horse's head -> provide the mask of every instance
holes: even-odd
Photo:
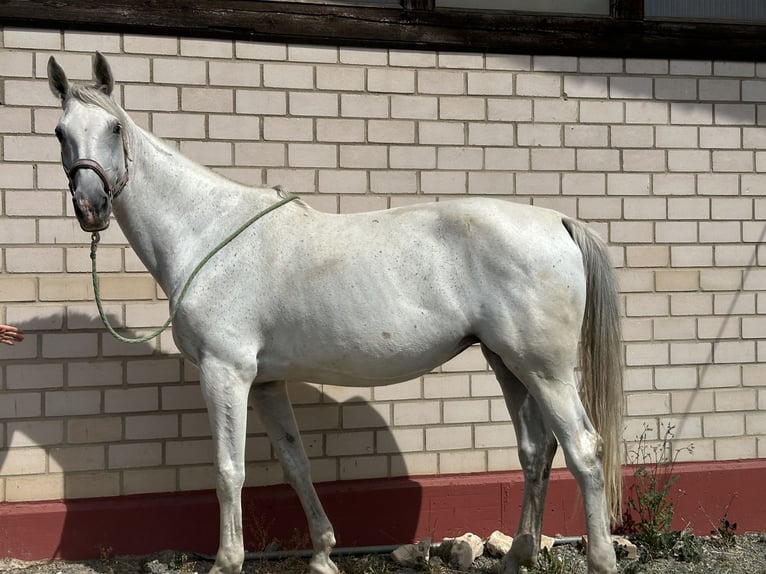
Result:
[[[63,114],[56,128],[55,132],[61,146],[62,164],[69,181],[69,186],[76,215],[83,230],[90,232],[99,231],[108,228],[113,198],[120,193],[128,181],[127,156],[121,119],[114,113],[119,109],[110,97],[114,86],[112,73],[105,57],[98,52],[94,59],[93,68],[96,81],[95,86],[80,86],[70,84],[63,70],[52,56],[48,63],[48,78],[51,91],[62,100]]]

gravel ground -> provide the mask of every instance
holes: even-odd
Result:
[[[727,543],[715,538],[696,538],[693,560],[683,561],[676,559],[649,559],[639,545],[640,559],[632,561],[624,559],[619,562],[619,572],[628,574],[766,574],[766,534],[744,534]],[[0,560],[0,573],[20,574],[205,574],[213,564],[209,561],[190,555],[170,551],[148,556],[107,558],[98,560],[74,562],[68,561],[46,561],[26,562],[8,558]],[[428,568],[414,569],[403,568],[394,564],[387,555],[340,557],[336,559],[342,574],[451,574],[456,571],[449,569],[438,557],[433,557]],[[531,569],[526,574],[586,574],[584,557],[577,545],[555,546],[551,556],[543,557],[539,568]],[[244,574],[303,574],[307,572],[306,562],[297,558],[278,561],[247,561],[243,570]],[[498,562],[495,558],[482,557],[475,561],[469,574],[495,574]]]

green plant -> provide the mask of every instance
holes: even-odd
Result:
[[[450,574],[453,572],[445,563],[443,559],[438,556],[431,556],[428,562],[424,566],[424,572],[428,574]]]
[[[681,533],[672,531],[672,523],[675,511],[672,493],[674,484],[678,478],[674,471],[674,466],[681,452],[693,452],[693,444],[673,450],[674,425],[666,424],[661,440],[657,443],[651,443],[647,437],[652,430],[647,424],[638,438],[635,449],[628,452],[628,462],[636,465],[627,503],[628,507],[623,515],[623,532],[632,535],[638,543],[642,545],[650,557],[668,557],[672,555],[681,538]]]
[[[622,574],[639,574],[644,569],[644,564],[638,560],[627,562],[621,569]]]
[[[716,525],[704,507],[700,503],[699,508],[705,515],[713,528],[710,532],[712,540],[725,551],[735,548],[737,544],[736,535],[737,523],[729,521],[729,512],[734,501],[738,494],[734,492],[731,497],[725,508],[723,515],[718,520]]]
[[[196,562],[190,558],[186,553],[174,552],[168,564],[174,570],[182,574],[191,574],[195,572]]]
[[[113,550],[111,546],[99,546],[99,555],[101,564],[103,571],[107,574],[111,574],[114,572],[113,561]]]
[[[256,547],[261,547],[263,552],[284,551],[288,553],[295,551],[296,555],[289,555],[285,558],[277,560],[271,560],[263,555],[252,560],[258,563],[258,571],[262,574],[300,574],[307,573],[309,569],[308,561],[297,554],[301,550],[311,546],[308,534],[295,529],[287,542],[283,545],[278,539],[269,537],[269,528],[262,525],[268,524],[261,520],[255,519],[250,522],[249,531],[253,537]]]
[[[243,519],[243,528],[246,535],[247,549],[260,552],[263,551],[282,549],[280,543],[272,537],[270,533],[274,525],[274,518],[263,514],[258,514],[245,512]]]
[[[672,550],[672,555],[678,562],[693,563],[701,562],[702,554],[702,545],[700,539],[689,532],[684,531],[677,534],[678,538]]]
[[[728,518],[728,508],[726,512],[719,520],[719,525],[710,533],[717,537],[723,547],[732,548],[735,544],[735,532],[738,524],[730,522]]]
[[[392,566],[389,560],[382,556],[373,554],[360,557],[349,557],[342,561],[338,564],[341,574],[393,574]]]
[[[536,566],[528,570],[528,574],[578,574],[582,571],[579,563],[564,555],[562,556],[557,555],[547,548],[542,548],[538,557],[538,562]]]
[[[538,560],[538,569],[541,574],[564,574],[564,563],[549,550],[547,548],[543,548],[540,553]]]

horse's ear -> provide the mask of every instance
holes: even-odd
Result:
[[[63,100],[68,92],[69,90],[69,83],[63,68],[58,63],[52,55],[48,62],[47,69],[49,84],[51,90],[55,96]]]
[[[110,66],[104,55],[99,52],[96,52],[93,62],[93,70],[96,81],[96,88],[103,92],[107,95],[111,95],[114,87],[114,81]]]

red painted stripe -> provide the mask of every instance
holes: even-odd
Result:
[[[104,554],[142,554],[165,549],[214,553],[217,546],[218,512],[214,492],[205,491],[60,501],[0,504],[0,555],[26,559],[66,558],[71,559],[97,558]],[[317,490],[334,525],[339,546],[399,544],[430,536],[436,539],[471,531],[485,537],[496,528],[512,534],[515,530],[522,497],[522,477],[519,471],[480,474],[361,480],[317,484]],[[675,471],[679,478],[673,487],[676,507],[676,529],[690,525],[698,535],[708,534],[728,509],[728,520],[738,523],[738,532],[766,530],[766,506],[762,502],[762,485],[766,483],[766,459],[742,461],[676,464]],[[286,547],[307,547],[306,523],[295,495],[286,485],[246,489],[242,500],[247,549],[259,550],[276,538]],[[583,531],[581,504],[574,481],[567,470],[553,470],[544,521],[545,534],[582,535]],[[633,469],[625,468],[627,494]]]

